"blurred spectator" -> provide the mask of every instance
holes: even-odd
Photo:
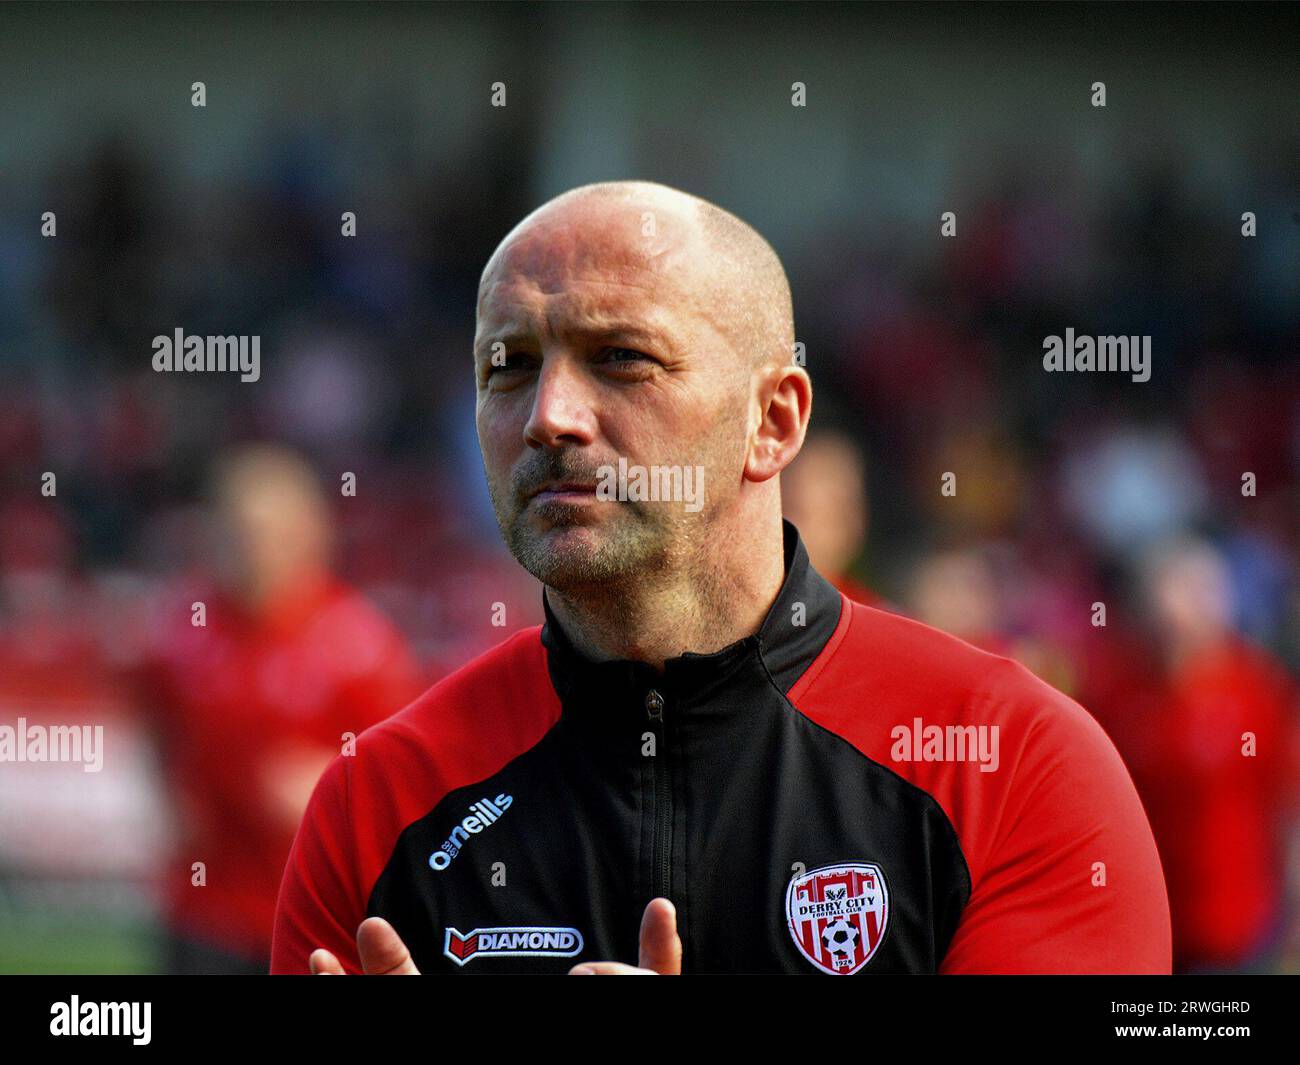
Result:
[[[988,557],[977,549],[937,551],[922,559],[915,568],[904,602],[912,616],[992,653],[1010,654],[1010,643],[1005,637],[1004,610],[994,570]]]
[[[1127,549],[1135,543],[1152,542],[1180,528],[1203,513],[1207,492],[1197,459],[1181,435],[1169,427],[1149,430],[1125,426],[1101,433],[1073,452],[1067,465],[1066,486],[1069,502],[1081,526],[1109,549]]]
[[[1296,723],[1293,685],[1274,658],[1232,631],[1233,593],[1226,561],[1212,545],[1200,540],[1181,538],[1160,543],[1142,560],[1140,586],[1159,657],[1156,670],[1145,676],[1136,662],[1127,704],[1113,712],[1145,717],[1144,738],[1148,749],[1134,753],[1131,764],[1159,845],[1170,895],[1176,970],[1255,970],[1274,962],[1284,929],[1286,847],[1296,808]]]
[[[346,740],[399,709],[419,691],[418,675],[404,639],[384,616],[329,571],[331,533],[327,505],[308,466],[291,452],[264,445],[241,450],[219,463],[215,478],[211,530],[215,557],[211,580],[193,582],[165,597],[158,612],[152,650],[137,672],[142,694],[152,711],[177,806],[179,843],[163,875],[168,910],[169,968],[175,972],[264,972],[268,970],[273,912],[279,882],[296,827],[318,777]]]
[[[849,598],[867,605],[881,606],[880,598],[852,576],[853,567],[865,548],[869,517],[865,462],[861,448],[850,436],[836,429],[809,428],[801,452],[781,476],[783,511],[799,530],[814,567]]]

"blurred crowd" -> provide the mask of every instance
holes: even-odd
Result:
[[[62,190],[58,241],[7,215],[0,231],[0,718],[118,721],[117,772],[92,783],[61,771],[0,779],[0,875],[10,915],[38,905],[49,883],[120,883],[154,900],[165,930],[157,964],[172,971],[264,971],[274,887],[311,782],[339,743],[512,631],[541,621],[540,587],[505,554],[488,503],[474,431],[470,345],[477,274],[497,240],[536,203],[505,136],[487,140],[482,158],[437,175],[380,167],[354,239],[340,236],[337,159],[319,131],[282,129],[267,139],[252,181],[214,183],[203,198],[177,198],[147,152],[125,134],[51,170],[46,183]],[[795,289],[796,324],[815,386],[813,434],[783,483],[787,507],[820,569],[852,597],[920,618],[1024,664],[1083,703],[1108,730],[1128,764],[1153,823],[1170,887],[1178,970],[1298,968],[1296,831],[1300,620],[1296,470],[1300,454],[1300,278],[1291,216],[1300,157],[1263,151],[1251,163],[1249,203],[1261,220],[1259,236],[1241,237],[1238,200],[1208,201],[1176,160],[1135,153],[1123,178],[1099,191],[1063,162],[1033,178],[953,176],[956,238],[906,228],[858,233],[829,217],[808,247],[783,249]],[[262,381],[152,372],[150,338],[179,327],[193,333],[261,335]],[[1152,335],[1151,381],[1115,374],[1045,374],[1041,340],[1064,331]],[[41,494],[43,472],[56,473],[55,494]]]

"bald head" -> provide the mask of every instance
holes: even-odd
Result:
[[[577,188],[548,202],[521,221],[493,253],[480,280],[474,348],[478,431],[493,505],[507,543],[521,564],[551,588],[628,604],[649,585],[674,586],[689,599],[711,598],[718,576],[761,559],[765,580],[782,569],[779,474],[803,442],[812,391],[805,369],[794,364],[791,300],[783,269],[773,250],[752,228],[720,208],[677,190],[646,182],[615,182]],[[596,499],[595,487],[615,469],[691,472],[705,488],[690,500],[670,488],[667,497]],[[730,593],[719,587],[723,610]]]
[[[599,239],[608,255],[612,238],[630,264],[669,274],[684,298],[694,302],[747,368],[790,363],[793,352],[794,332],[792,298],[786,274],[774,249],[756,230],[735,215],[703,199],[665,185],[644,181],[617,181],[584,185],[559,195],[530,213],[505,237],[483,271],[479,292],[480,309],[487,286],[501,277],[503,266],[520,240],[541,229],[567,229],[578,244]],[[577,247],[572,253],[581,258],[583,251]]]

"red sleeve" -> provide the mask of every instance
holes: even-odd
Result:
[[[1027,695],[1039,708],[1030,718],[1023,744],[1011,737],[1007,787],[989,850],[972,868],[972,894],[941,967],[941,973],[1054,974],[1171,973],[1171,931],[1166,886],[1148,819],[1128,773],[1111,741],[1094,719],[1070,699],[1023,673],[1014,697],[1024,707]]]
[[[274,923],[271,974],[308,974],[311,951],[322,946],[336,955],[348,974],[360,974],[355,941],[356,929],[364,917],[365,900],[357,883],[349,793],[350,757],[339,755],[330,763],[314,790],[294,840],[279,893]]]
[[[358,735],[355,755],[336,755],[316,785],[291,848],[278,899],[273,933],[272,974],[308,973],[311,951],[322,946],[337,956],[348,974],[361,973],[354,939],[374,888],[403,829],[432,809],[450,790],[489,776],[540,740],[559,717],[559,701],[549,683],[539,626],[523,630],[438,683],[405,708]]]

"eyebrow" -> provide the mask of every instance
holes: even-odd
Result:
[[[665,334],[650,326],[619,320],[602,320],[593,324],[574,327],[564,330],[564,335],[589,339],[606,339],[619,337],[644,341],[667,352],[671,352],[673,347]],[[536,334],[530,331],[521,331],[517,329],[499,333],[489,333],[476,345],[475,356],[489,356],[493,343],[502,342],[508,350],[513,346],[531,342]]]

